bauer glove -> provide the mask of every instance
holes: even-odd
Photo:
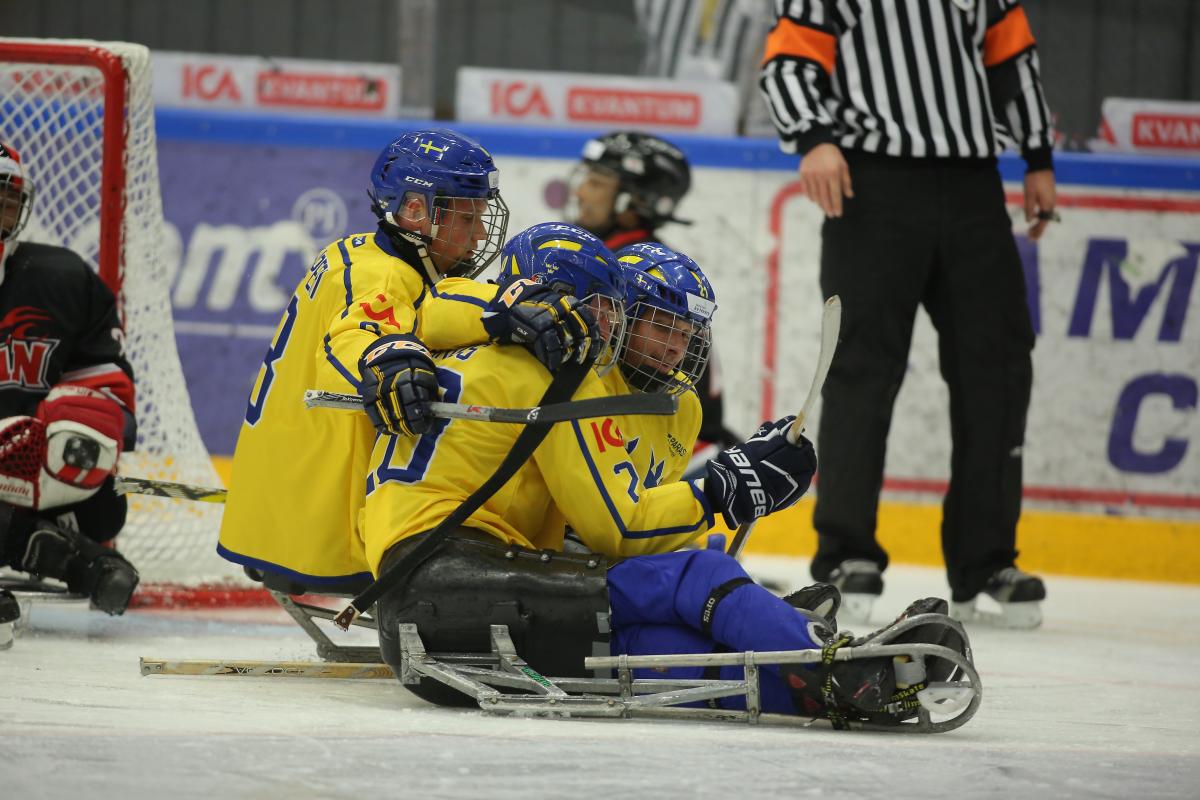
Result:
[[[359,367],[362,378],[361,393],[364,409],[378,433],[409,436],[423,434],[431,427],[433,420],[429,404],[440,396],[434,363],[428,350],[414,335],[395,334],[379,338],[365,350],[359,361]]]
[[[802,435],[795,445],[787,440],[787,431],[795,417],[789,416],[775,422],[764,423],[748,441],[724,450],[707,463],[707,477],[704,488],[707,498],[715,511],[720,511],[727,526],[731,529],[795,504],[808,488],[816,468],[815,452],[810,441]]]
[[[590,308],[575,297],[526,279],[513,282],[498,293],[483,315],[483,325],[489,336],[499,342],[523,344],[549,371],[554,372],[563,364],[571,360],[581,363],[591,363],[604,347],[595,318]]]

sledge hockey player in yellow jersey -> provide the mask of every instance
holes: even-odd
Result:
[[[648,320],[634,320],[630,330],[625,330],[626,275],[613,255],[592,235],[564,223],[545,223],[521,233],[505,246],[499,284],[508,287],[537,268],[539,279],[589,301],[609,342],[573,399],[580,400],[638,391],[665,391],[682,396],[677,415],[620,420],[610,417],[555,424],[525,467],[470,518],[468,526],[524,548],[562,550],[566,522],[589,549],[614,557],[669,551],[688,543],[712,525],[712,514],[696,485],[677,481],[686,465],[700,422],[699,406],[691,382],[709,352],[708,322],[717,306],[699,296],[712,290],[696,268],[689,282],[695,291],[691,315],[684,301],[678,333],[669,327],[677,317],[640,299]],[[387,437],[379,439],[373,453],[362,526],[368,562],[376,573],[385,552],[402,539],[431,529],[488,478],[514,443],[518,426],[438,421],[423,438]],[[549,380],[545,369],[521,349],[482,345],[439,354],[436,360],[444,398],[453,402],[520,407],[536,406]],[[655,330],[652,315],[671,316],[662,333]],[[641,291],[660,283],[642,275]],[[631,264],[645,259],[640,255],[628,255]],[[622,370],[614,369],[620,355]]]
[[[667,483],[634,467],[634,453],[648,451],[679,424],[693,432],[699,420],[694,400],[680,418],[631,420],[624,437],[606,420],[554,425],[530,459],[458,529],[438,528],[499,462],[516,437],[506,426],[448,422],[420,439],[379,440],[373,457],[375,485],[364,510],[368,557],[380,572],[398,570],[375,606],[382,654],[411,692],[438,704],[475,706],[483,701],[469,680],[439,682],[404,669],[400,626],[412,624],[426,653],[488,653],[493,625],[504,625],[520,657],[542,675],[585,678],[584,656],[803,650],[832,652],[843,646],[868,650],[873,644],[942,644],[970,657],[965,636],[946,619],[946,601],[930,597],[911,604],[894,624],[863,637],[835,636],[829,619],[814,611],[831,588],[836,611],[836,588],[818,585],[781,599],[753,581],[734,558],[719,550],[674,550],[709,526],[718,511],[731,528],[790,506],[805,493],[817,465],[811,442],[786,436],[794,417],[764,423],[750,439],[722,451],[707,464],[704,480]],[[517,235],[502,251],[501,287],[512,287],[519,276],[565,286],[594,305],[602,333],[624,342],[601,351],[596,371],[621,366],[581,385],[579,399],[601,392],[664,391],[694,396],[692,383],[707,355],[714,302],[710,286],[692,260],[655,244],[621,252],[628,285],[626,331],[618,331],[616,284],[601,244],[579,229],[543,224]],[[912,684],[945,680],[955,668],[948,661],[902,678],[890,653],[816,668],[802,665],[762,665],[756,706],[765,712],[827,717],[840,728],[852,720],[898,725],[918,714]],[[444,389],[470,402],[535,402],[548,377],[521,350],[481,346],[444,353],[436,367]],[[636,677],[693,680],[709,677],[704,666],[643,670]],[[575,554],[561,551],[564,517],[592,552]],[[716,697],[716,708],[746,711],[746,697]],[[741,665],[718,667],[722,681],[743,680]]]
[[[382,655],[395,669],[400,667],[399,624],[413,622],[430,651],[475,652],[488,650],[486,621],[507,624],[520,653],[546,674],[575,675],[596,642],[597,622],[606,612],[605,561],[672,552],[708,530],[717,511],[732,525],[792,505],[805,491],[814,465],[811,445],[793,446],[780,434],[789,420],[764,426],[759,438],[744,444],[754,485],[725,466],[714,467],[707,482],[660,482],[651,472],[650,450],[690,441],[699,425],[698,403],[692,398],[670,426],[639,418],[625,431],[610,417],[553,425],[530,459],[461,526],[450,531],[426,561],[412,556],[435,528],[491,475],[517,439],[519,426],[439,420],[422,439],[382,438],[376,443],[361,527],[370,567],[379,575],[395,565],[412,570],[403,584],[384,594],[376,606]],[[715,308],[707,282],[679,262],[691,260],[674,253],[676,263],[636,280],[627,341],[621,314],[625,272],[596,237],[573,226],[549,222],[516,235],[502,251],[501,291],[529,280],[562,287],[592,305],[607,345],[573,397],[579,400],[635,391],[669,391],[692,395],[688,370],[700,367],[708,345],[708,322]],[[437,372],[446,398],[468,403],[529,405],[538,403],[550,377],[519,348],[483,346],[440,353]],[[411,689],[433,702],[462,703],[462,696],[425,680]],[[562,552],[566,524],[591,552],[582,556]],[[680,473],[689,455],[685,444],[671,472]]]
[[[429,350],[497,340],[523,342],[548,369],[588,350],[595,323],[576,301],[534,286],[507,305],[493,302],[497,288],[470,280],[494,259],[503,240],[508,211],[498,192],[498,173],[489,154],[471,139],[449,131],[425,131],[403,135],[382,151],[371,172],[373,209],[380,219],[378,230],[335,241],[316,260],[288,304],[250,394],[246,417],[238,439],[218,550],[222,556],[251,570],[256,577],[279,577],[315,589],[335,591],[369,576],[356,526],[365,491],[368,460],[377,433],[420,435],[429,428],[428,402],[438,397]],[[306,410],[302,393],[311,388],[363,394],[366,415]]]
[[[647,486],[680,480],[688,466],[704,417],[697,387],[712,353],[711,322],[716,310],[714,290],[694,260],[655,241],[625,246],[615,253],[627,279],[627,329],[618,369],[605,374],[605,381],[614,386],[614,394],[633,391],[665,393],[679,397],[680,409],[674,420],[647,416],[631,419],[623,430],[635,431],[642,440],[632,452],[635,456],[645,448],[648,461],[644,466],[634,461]]]

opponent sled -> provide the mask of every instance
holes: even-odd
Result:
[[[44,581],[6,573],[0,573],[0,651],[11,648],[15,640],[28,624],[31,606],[35,602],[46,602],[55,603],[68,602],[77,603],[89,601],[87,596],[70,592],[63,584],[55,581]]]

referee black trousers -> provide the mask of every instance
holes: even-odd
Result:
[[[820,541],[811,572],[820,581],[844,559],[868,559],[885,569],[889,559],[876,540],[876,520],[893,406],[907,368],[912,329],[918,307],[925,307],[938,334],[940,370],[949,390],[952,449],[949,487],[944,500],[942,547],[954,600],[974,598],[994,570],[1014,564],[1015,534],[1021,506],[1023,440],[1032,379],[1031,354],[1034,341],[1022,269],[1005,206],[1000,177],[993,162],[902,159],[847,152],[855,197],[846,201],[843,217],[824,221],[820,279],[823,296],[841,295],[844,311],[840,343],[824,388],[818,443],[820,462],[814,522]],[[918,437],[941,420],[905,420],[907,436]],[[897,439],[893,447],[912,447],[920,442]]]

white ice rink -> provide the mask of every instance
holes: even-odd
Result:
[[[314,655],[308,640],[281,612],[138,612],[114,620],[77,606],[43,605],[33,608],[32,628],[0,657],[0,784],[1,798],[354,798],[489,798],[710,797],[919,798],[1200,798],[1200,587],[1051,578],[1043,628],[1032,632],[970,629],[985,690],[979,714],[957,732],[925,736],[769,728],[717,723],[503,719],[425,705],[392,680],[356,681],[278,678],[140,677],[138,657],[298,660]],[[944,580],[937,570],[894,566],[875,616],[883,623],[918,595],[944,593]],[[750,566],[798,585],[806,583],[806,563],[749,559]]]

